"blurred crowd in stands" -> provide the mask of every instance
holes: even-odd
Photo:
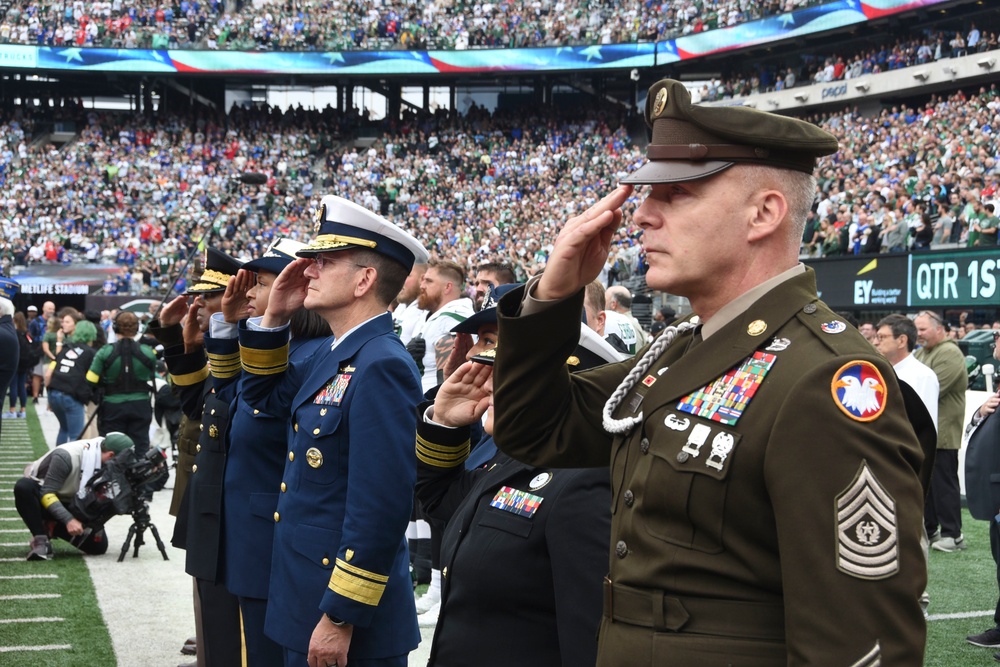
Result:
[[[154,118],[81,109],[9,110],[0,119],[0,260],[6,273],[11,264],[113,261],[123,268],[118,280],[109,280],[107,291],[156,291],[213,225],[223,249],[249,258],[258,255],[275,236],[309,237],[315,204],[321,194],[339,194],[381,213],[422,239],[434,255],[472,269],[485,262],[508,262],[522,280],[541,269],[561,223],[586,208],[646,158],[626,130],[637,126],[627,109],[610,105],[570,114],[552,108],[490,113],[474,106],[467,114],[406,112],[402,120],[371,123],[360,113],[234,107],[226,116],[160,114]],[[817,256],[996,245],[998,172],[1000,93],[995,84],[970,95],[960,92],[930,99],[922,108],[892,107],[871,118],[851,109],[813,119],[838,136],[843,150],[820,161],[816,209],[803,239],[803,255]],[[638,230],[627,215],[608,265],[609,283],[644,273]],[[77,123],[78,136],[62,147],[33,140],[39,126],[56,121]],[[234,185],[233,174],[258,171],[269,177],[265,186]],[[361,127],[376,140],[354,141]],[[638,192],[626,207],[633,208],[642,196]]]
[[[959,57],[1000,48],[1000,19],[995,23],[978,26],[970,22],[967,31],[954,32],[928,28],[913,31],[905,36],[887,40],[875,46],[867,45],[854,50],[825,53],[820,49],[813,53],[782,59],[781,63],[757,64],[738,74],[722,78],[716,77],[705,83],[695,96],[699,101],[712,102],[789,89],[797,86],[839,81],[926,64],[947,58]]]
[[[125,3],[120,0],[85,3],[80,0],[26,0],[13,2],[0,23],[0,43],[115,48],[216,48],[240,50],[339,50],[503,48],[618,43],[662,40],[738,24],[820,3],[815,0],[692,0],[627,3],[616,0],[535,0],[526,3],[449,0],[380,2],[372,3],[355,0],[316,0],[227,3],[221,0],[181,0]],[[230,14],[227,5],[239,7]]]

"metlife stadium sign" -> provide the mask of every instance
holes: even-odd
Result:
[[[903,254],[862,255],[851,257],[810,260],[805,263],[815,269],[820,298],[834,309],[859,310],[891,310],[956,307],[1000,308],[1000,247],[987,249],[974,249]]]
[[[567,71],[647,68],[704,57],[713,54],[800,37],[942,3],[950,0],[840,0],[730,27],[659,42],[514,49],[484,49],[417,51],[406,50],[321,52],[313,51],[254,52],[205,50],[162,50],[0,45],[0,69],[133,73],[216,74],[384,75]]]

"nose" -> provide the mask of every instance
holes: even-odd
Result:
[[[319,277],[319,273],[316,262],[312,261],[311,263],[307,265],[303,271],[303,276],[311,280],[315,279]]]
[[[633,222],[644,230],[648,228],[653,227],[656,223],[656,218],[653,212],[648,194],[640,206],[636,209],[632,216]]]
[[[485,381],[483,386],[485,391],[489,394],[493,395],[493,375],[492,370]]]

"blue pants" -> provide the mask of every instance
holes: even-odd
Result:
[[[85,420],[85,409],[84,405],[69,395],[56,390],[49,390],[49,404],[58,421],[60,426],[56,441],[56,446],[78,439],[83,431]]]
[[[27,376],[27,372],[23,373],[15,373],[12,379],[9,392],[10,404],[10,411],[14,413],[16,401],[20,399],[21,411],[25,410],[27,401],[27,392],[26,388]]]
[[[242,627],[244,643],[247,656],[247,667],[274,667],[281,664],[283,660],[282,647],[264,634],[264,628],[267,600],[263,599],[244,597],[238,598],[242,620]]]
[[[351,658],[349,655],[349,663],[348,667],[407,667],[407,655],[392,657],[371,659]],[[300,653],[284,647],[284,663],[285,667],[307,667],[308,663],[306,654]]]

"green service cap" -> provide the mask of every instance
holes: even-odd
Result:
[[[645,112],[647,124],[652,129],[652,137],[647,149],[648,162],[621,181],[630,184],[652,184],[678,182],[702,178],[722,171],[737,163],[764,165],[812,174],[817,158],[838,151],[838,141],[833,135],[810,123],[741,106],[708,107],[692,104],[689,92],[681,82],[664,78],[652,86],[648,93]]]

